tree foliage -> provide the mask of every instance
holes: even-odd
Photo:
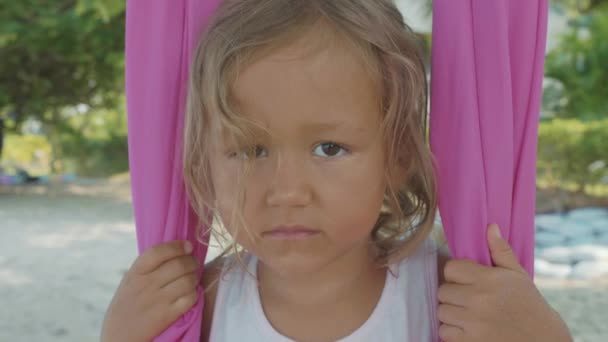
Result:
[[[27,123],[35,122],[52,146],[50,165],[54,172],[73,170],[88,173],[92,170],[103,170],[102,163],[108,165],[113,170],[126,168],[126,136],[124,110],[124,56],[125,0],[0,0],[0,117],[7,119],[9,129],[18,132]],[[92,128],[113,133],[102,136],[91,133]],[[76,167],[66,168],[70,161],[76,161]]]
[[[567,32],[562,36],[558,46],[547,56],[546,65],[546,76],[558,82],[562,90],[561,94],[562,98],[555,102],[547,104],[559,117],[576,117],[586,120],[608,117],[608,39],[608,5],[605,1],[603,6],[596,5],[593,11],[572,18]]]
[[[601,6],[605,5],[608,1],[606,0],[552,0],[551,2],[567,10],[577,12],[575,13],[582,14],[589,13]]]
[[[91,107],[113,106],[123,91],[124,49],[124,3],[120,0],[57,0],[53,1],[39,0],[0,0],[0,115],[7,116],[13,121],[13,127],[17,127],[27,118],[34,118],[52,126],[62,119],[58,113],[65,107],[85,104]]]

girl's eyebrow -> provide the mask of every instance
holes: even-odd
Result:
[[[352,130],[356,132],[363,132],[367,130],[365,128],[356,126],[349,122],[314,122],[312,123],[307,123],[302,125],[302,130],[315,133],[319,132],[328,131],[335,131],[339,129],[343,129]]]

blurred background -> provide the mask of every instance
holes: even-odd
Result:
[[[137,253],[130,192],[124,86],[124,0],[0,0],[0,235],[0,341],[97,341],[106,308],[124,272],[129,268]],[[551,0],[548,46],[539,134],[537,197],[535,281],[552,306],[565,318],[577,341],[608,341],[608,174],[608,0]],[[428,51],[431,39],[431,5],[425,0],[397,0],[410,26],[418,32]]]

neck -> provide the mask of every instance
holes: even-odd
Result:
[[[370,294],[381,294],[386,276],[386,269],[375,265],[367,248],[356,248],[351,251],[337,258],[314,272],[303,275],[287,275],[274,272],[262,262],[258,262],[258,275],[260,296],[265,306],[270,306],[288,308],[296,308],[301,312],[305,311],[318,312],[319,306],[339,308],[342,302],[347,307],[352,304],[354,298],[370,298]]]

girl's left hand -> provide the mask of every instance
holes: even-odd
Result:
[[[489,225],[488,241],[493,262],[495,267],[484,266],[465,259],[448,261],[444,269],[445,283],[440,286],[438,294],[439,306],[437,315],[441,323],[439,333],[442,340],[446,342],[484,342],[488,341],[499,342],[545,342],[573,341],[568,328],[557,312],[546,302],[527,273],[519,263],[509,244],[500,235],[497,225]]]

